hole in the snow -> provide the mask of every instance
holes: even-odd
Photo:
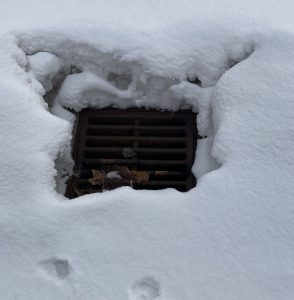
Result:
[[[79,115],[75,138],[73,156],[75,161],[74,174],[68,181],[66,195],[69,199],[86,194],[111,190],[121,186],[130,186],[136,189],[150,189],[155,190],[167,188],[173,188],[183,192],[190,190],[196,184],[196,180],[191,171],[195,156],[197,131],[196,124],[196,114],[188,110],[175,112],[140,109],[129,109],[125,110],[111,109],[93,110],[87,109],[82,111]]]
[[[170,87],[178,83],[165,78],[149,77],[145,74],[141,74],[139,66],[129,65],[123,65],[109,60],[100,60],[101,64],[89,62],[80,64],[78,58],[67,60],[50,53],[35,53],[30,56],[31,69],[45,89],[44,99],[48,104],[50,111],[55,115],[71,122],[73,126],[73,133],[72,144],[68,140],[68,145],[62,148],[54,164],[57,170],[56,183],[56,188],[58,192],[72,198],[88,193],[101,192],[125,185],[131,186],[136,189],[148,189],[157,190],[171,187],[183,192],[187,191],[195,186],[196,180],[193,174],[197,174],[191,171],[195,158],[195,152],[198,136],[196,126],[196,115],[191,111],[187,112],[193,120],[191,124],[178,118],[178,114],[183,114],[185,109],[198,110],[193,105],[187,104],[185,98],[176,98],[170,92]],[[104,119],[104,124],[97,124],[97,119],[91,117],[84,137],[79,134],[82,115],[92,107],[94,113],[106,113],[104,108],[109,106],[125,109],[131,107],[137,107],[137,116],[129,116],[130,110],[120,110],[128,116],[124,118],[114,118],[115,109],[111,109],[111,113]],[[84,145],[83,160],[76,157],[75,150],[73,154],[74,162],[71,157],[71,149],[75,149],[78,142],[81,146],[84,138]],[[189,82],[202,87],[199,78],[195,75],[188,78]],[[150,107],[160,109],[156,110],[139,109],[139,107]],[[151,113],[156,113],[161,116],[155,120]],[[147,115],[140,121],[140,115],[143,111]],[[166,120],[166,115],[172,116],[170,124]]]
[[[120,74],[112,72],[109,72],[108,77],[108,81],[113,83],[117,88],[123,90],[127,90],[132,80],[132,76],[128,74]]]
[[[197,76],[192,76],[194,77],[188,77],[187,80],[189,83],[195,84],[199,86],[203,85],[202,84],[200,80]]]

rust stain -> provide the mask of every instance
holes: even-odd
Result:
[[[130,171],[130,173],[132,177],[133,182],[139,182],[137,183],[143,182],[147,182],[149,179],[149,172],[143,171]]]
[[[169,171],[155,171],[155,176],[164,176],[169,174]]]
[[[104,179],[106,175],[104,171],[96,170],[92,170],[93,178],[90,178],[89,181],[92,185],[99,185],[103,184]]]

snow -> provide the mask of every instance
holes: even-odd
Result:
[[[29,57],[30,69],[32,71],[36,78],[38,82],[40,82],[43,86],[46,92],[50,91],[52,88],[52,81],[55,75],[60,71],[61,67],[61,62],[59,58],[52,54],[47,52],[39,52]]]
[[[108,172],[106,175],[106,177],[111,179],[112,178],[119,179],[123,178],[119,175],[119,172],[117,171],[111,171],[113,172]]]
[[[200,178],[201,177],[207,173],[212,171],[218,169],[220,166],[211,154],[211,151],[213,143],[213,137],[212,136],[205,138],[197,140],[197,144],[196,155],[194,164],[192,168],[194,174],[195,174],[196,178]]]
[[[114,104],[112,101],[117,102],[117,99],[122,99],[121,103],[125,99],[127,100],[131,98],[131,93],[127,91],[121,91],[109,83],[104,79],[97,76],[92,73],[86,72],[82,72],[84,73],[74,74],[67,76],[61,87],[60,91],[57,97],[57,103],[66,107],[79,111],[87,107],[93,107],[100,108]]]
[[[2,45],[0,52],[0,163],[0,244],[0,299],[60,299],[147,300],[244,299],[291,300],[294,293],[294,195],[293,191],[294,165],[294,101],[294,41],[293,4],[291,0],[275,1],[271,0],[245,1],[220,0],[146,1],[72,1],[2,0],[0,6],[0,33]],[[159,191],[136,191],[126,187],[103,193],[83,196],[70,201],[61,194],[73,163],[69,154],[75,116],[63,107],[79,110],[88,106],[99,108],[110,105],[123,108],[136,106],[175,110],[189,108],[198,112],[198,132],[207,139],[198,140],[197,157],[193,169],[198,178],[198,185],[186,194],[170,189]],[[202,84],[189,83],[197,77]]]

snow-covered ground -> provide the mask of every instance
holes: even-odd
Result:
[[[294,300],[294,37],[293,0],[205,0],[143,0],[99,0],[46,0],[1,0],[0,5],[0,197],[0,299],[37,300],[41,299],[126,300],[246,300]],[[176,109],[187,107],[199,112],[199,133],[208,138],[200,141],[193,170],[198,177],[198,185],[186,194],[170,189],[159,191],[136,191],[126,187],[101,194],[91,194],[69,201],[58,192],[64,188],[63,179],[73,165],[69,154],[74,117],[64,107],[78,111],[85,107],[104,107],[110,105],[123,108],[137,106]],[[127,84],[122,88],[115,85],[115,76],[110,74],[124,74]],[[198,85],[187,82],[197,77],[202,84]]]

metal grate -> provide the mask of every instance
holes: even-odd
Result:
[[[66,197],[71,198],[90,193],[101,192],[123,186],[131,186],[135,189],[161,189],[170,187],[184,192],[195,186],[196,182],[191,170],[194,160],[197,133],[196,124],[196,114],[191,111],[168,112],[164,111],[131,109],[127,110],[108,109],[98,110],[85,109],[80,113],[76,133],[73,156],[75,161],[74,175],[69,180],[67,186]]]

